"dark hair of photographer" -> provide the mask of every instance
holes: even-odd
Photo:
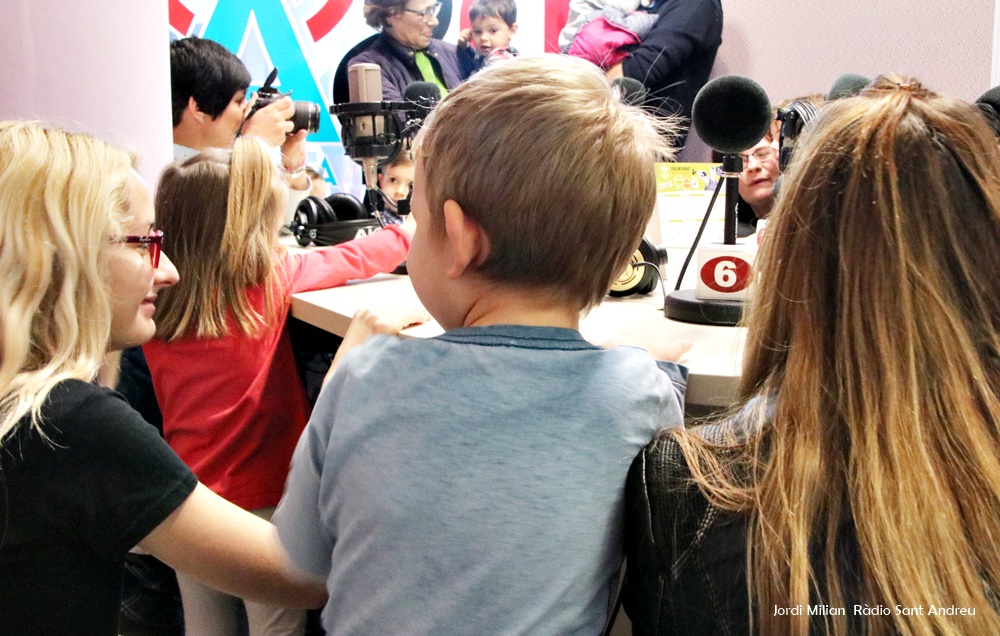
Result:
[[[246,92],[251,82],[251,76],[242,62],[232,53],[215,41],[194,37],[175,40],[170,47],[172,109],[173,127],[180,125],[183,112],[192,96],[202,111],[214,118],[222,114],[235,94],[240,91]]]

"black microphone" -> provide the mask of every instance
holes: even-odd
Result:
[[[612,87],[617,90],[620,100],[624,103],[633,106],[643,106],[648,96],[648,91],[644,85],[638,80],[628,77],[620,77],[615,79],[611,83]]]
[[[404,99],[407,105],[407,124],[405,134],[411,137],[416,134],[441,98],[441,91],[439,86],[429,82],[419,81],[408,84],[404,92]]]
[[[711,148],[723,154],[737,154],[757,144],[766,134],[772,120],[770,100],[762,87],[749,78],[737,75],[725,75],[711,80],[696,95],[692,108],[692,123],[700,138]]]
[[[826,97],[827,101],[832,101],[843,98],[857,96],[868,84],[872,83],[870,79],[861,75],[852,73],[848,73],[842,75],[835,80]]]
[[[725,75],[711,80],[696,95],[692,108],[692,124],[700,138],[711,148],[723,154],[722,176],[726,178],[726,206],[724,230],[724,244],[735,245],[737,220],[736,207],[738,196],[738,177],[742,170],[742,159],[737,155],[757,144],[769,130],[772,119],[770,100],[762,87],[747,77],[736,75]]]
[[[794,100],[785,107],[779,110],[776,116],[777,120],[782,122],[780,130],[779,143],[779,167],[781,171],[785,170],[792,156],[797,139],[807,124],[820,117],[820,109],[811,102],[804,100]]]
[[[668,319],[704,324],[737,325],[742,317],[745,298],[752,280],[752,247],[736,245],[737,203],[739,196],[739,176],[744,165],[739,153],[754,146],[764,138],[773,120],[770,101],[762,86],[744,76],[728,75],[713,79],[700,90],[693,103],[692,124],[703,141],[713,149],[723,154],[722,179],[717,186],[699,230],[681,269],[675,291],[666,295],[663,312]],[[726,186],[726,202],[723,246],[709,246],[699,250],[698,290],[680,290],[684,275],[694,255],[723,182]]]
[[[989,124],[997,136],[1000,137],[1000,85],[989,90],[981,96],[973,103],[985,116]]]
[[[355,161],[361,165],[368,193],[366,200],[370,212],[378,218],[377,203],[378,195],[377,170],[379,165],[397,154],[403,142],[401,126],[397,113],[407,110],[404,102],[386,102],[382,100],[382,89],[381,70],[377,64],[352,64],[348,69],[350,103],[331,105],[330,113],[338,116],[341,122],[341,136],[345,152]]]

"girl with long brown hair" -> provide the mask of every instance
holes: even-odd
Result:
[[[761,277],[749,316],[739,413],[726,421],[662,434],[636,459],[629,477],[627,538],[629,570],[624,602],[637,634],[761,633],[972,634],[1000,633],[996,588],[1000,580],[1000,315],[1000,153],[996,139],[978,111],[961,101],[935,96],[913,80],[883,76],[858,97],[832,103],[799,145],[758,260]]]

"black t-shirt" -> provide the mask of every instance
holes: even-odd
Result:
[[[118,394],[75,379],[57,385],[42,408],[44,439],[24,422],[0,449],[0,634],[116,634],[123,565],[126,553],[167,517],[193,492],[198,480],[151,427]]]

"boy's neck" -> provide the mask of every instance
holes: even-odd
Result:
[[[523,290],[515,290],[503,287],[494,287],[486,293],[477,295],[468,306],[461,326],[466,327],[506,324],[516,325],[566,328],[579,331],[580,311],[572,307],[543,291],[532,294],[525,294]]]

